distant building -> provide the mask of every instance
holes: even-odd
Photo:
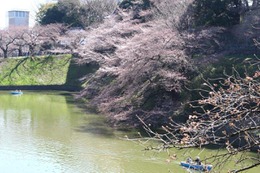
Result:
[[[46,3],[57,3],[59,1],[57,0],[46,0]]]
[[[15,10],[11,10],[13,11],[8,11],[9,25],[9,27],[16,26],[22,26],[29,27],[29,11]]]

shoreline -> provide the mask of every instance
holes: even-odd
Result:
[[[16,86],[12,85],[14,86],[0,86],[0,90],[5,90],[3,91],[10,90],[49,90],[66,91],[79,91],[83,88],[77,86],[63,85],[14,85]]]

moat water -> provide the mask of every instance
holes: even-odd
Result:
[[[181,151],[170,151],[178,156],[175,160],[168,160],[171,153],[161,152],[144,151],[144,147],[138,143],[124,139],[125,134],[130,136],[136,132],[118,131],[113,129],[106,125],[106,122],[103,116],[88,113],[79,107],[70,94],[63,92],[36,92],[24,91],[23,95],[17,96],[11,95],[8,91],[0,91],[0,172],[7,173],[170,173],[185,173],[189,171],[179,166],[179,162],[185,158],[185,152]],[[211,150],[204,150],[202,153],[199,149],[189,152],[195,155],[200,154],[202,157],[211,153]],[[260,171],[257,168],[249,172],[255,173]]]

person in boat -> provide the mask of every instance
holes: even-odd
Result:
[[[192,161],[191,157],[188,157],[186,161],[188,163],[192,163]]]
[[[197,156],[195,160],[194,160],[197,165],[201,165],[201,161],[199,157]]]

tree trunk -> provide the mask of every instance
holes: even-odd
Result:
[[[3,50],[3,54],[4,58],[8,58],[8,51],[7,50]]]
[[[33,49],[35,49],[34,45],[29,45],[29,56],[34,56],[35,52],[35,50]]]
[[[23,56],[22,48],[23,47],[19,46],[18,51],[18,56]]]

